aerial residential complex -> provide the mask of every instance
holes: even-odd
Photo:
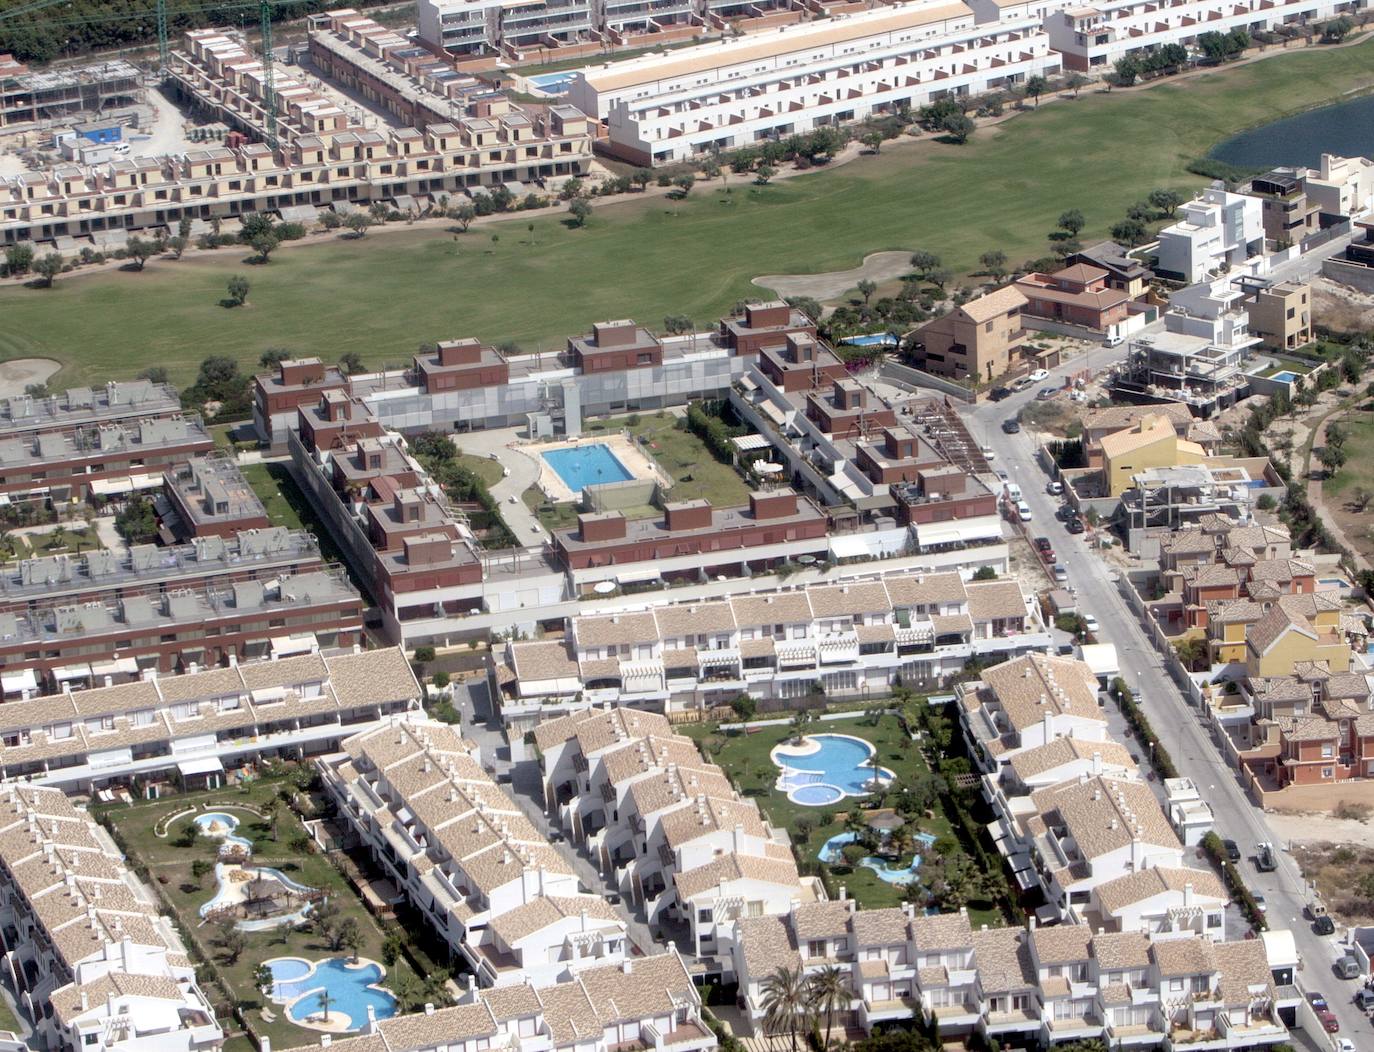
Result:
[[[906,107],[916,108],[943,96],[980,94],[1014,85],[1032,76],[1057,73],[1061,65],[1037,17],[981,23],[967,4],[927,0],[888,6],[746,35],[742,38],[585,69],[573,82],[567,97],[584,112],[605,124],[610,140],[603,145],[611,153],[639,164],[675,163],[712,150],[725,150]]]
[[[779,301],[747,306],[743,316],[723,319],[714,331],[661,339],[630,320],[600,323],[586,336],[569,337],[562,353],[509,356],[473,338],[443,341],[413,356],[409,369],[347,377],[316,359],[282,362],[276,374],[260,375],[254,381],[254,422],[259,439],[275,446],[285,443],[301,406],[316,404],[324,391],[337,390],[361,399],[379,422],[394,430],[474,430],[527,425],[535,436],[582,434],[584,418],[685,404],[694,399],[723,397],[763,349],[783,344],[793,333],[815,335],[815,325],[807,316]]]
[[[149,1048],[185,1052],[218,1048],[224,1036],[208,997],[199,987],[194,969],[170,921],[159,914],[153,894],[131,874],[107,833],[57,789],[23,785],[0,781],[0,885],[4,891],[0,922],[3,927],[6,969],[22,1007],[35,1022],[36,1038],[51,1047],[89,1049],[98,1052],[136,1052]]]

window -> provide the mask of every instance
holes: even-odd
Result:
[[[1329,780],[1334,777],[1334,768],[1330,766],[1325,766],[1320,769],[1320,776],[1322,779]]]

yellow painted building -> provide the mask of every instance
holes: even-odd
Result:
[[[1103,480],[1109,496],[1118,497],[1131,488],[1131,477],[1148,469],[1202,464],[1208,456],[1201,445],[1179,437],[1172,422],[1164,415],[1148,415],[1130,428],[1101,438]]]
[[[1349,671],[1351,652],[1340,631],[1340,611],[1320,611],[1310,620],[1287,610],[1278,603],[1246,632],[1245,661],[1248,677],[1254,678],[1292,675],[1296,663],[1305,661],[1323,662],[1332,673]]]

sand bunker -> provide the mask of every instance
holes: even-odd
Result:
[[[773,291],[783,298],[805,296],[823,301],[838,298],[864,278],[877,282],[892,280],[911,270],[911,251],[884,251],[867,255],[860,266],[848,270],[814,274],[788,275],[766,275],[753,278],[753,284]]]

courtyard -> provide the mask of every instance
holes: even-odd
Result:
[[[806,873],[824,860],[834,881],[864,908],[890,907],[905,902],[913,884],[920,888],[936,874],[922,870],[933,849],[947,854],[947,864],[940,865],[939,881],[973,862],[958,845],[950,818],[933,788],[933,773],[897,716],[856,713],[855,718],[809,725],[807,738],[821,738],[818,748],[825,748],[825,739],[839,737],[865,742],[873,751],[863,766],[855,767],[847,781],[838,768],[829,775],[845,782],[843,799],[807,804],[808,794],[785,777],[775,756],[804,769],[806,755],[789,757],[789,743],[796,737],[792,725],[780,724],[744,731],[722,731],[714,723],[680,727],[730,776],[744,795],[755,798],[769,822],[788,831]],[[1004,923],[1002,910],[989,896],[969,895],[967,905],[971,923],[997,926]],[[872,766],[882,769],[882,789],[870,793]],[[844,754],[837,754],[836,763],[848,761]]]
[[[369,1005],[379,1017],[445,999],[447,974],[427,961],[422,978],[403,951],[397,934],[384,931],[337,869],[316,848],[297,813],[283,799],[310,800],[289,774],[277,774],[232,787],[127,804],[94,803],[90,809],[112,829],[135,870],[146,868],[147,878],[172,914],[193,955],[211,962],[210,974],[224,983],[206,982],[206,988],[223,1019],[236,1006],[251,1029],[280,1048],[318,1043],[320,1031],[339,1033],[362,1026]],[[265,966],[273,978],[272,996],[265,996],[259,985]],[[314,991],[327,989],[326,1005]]]

